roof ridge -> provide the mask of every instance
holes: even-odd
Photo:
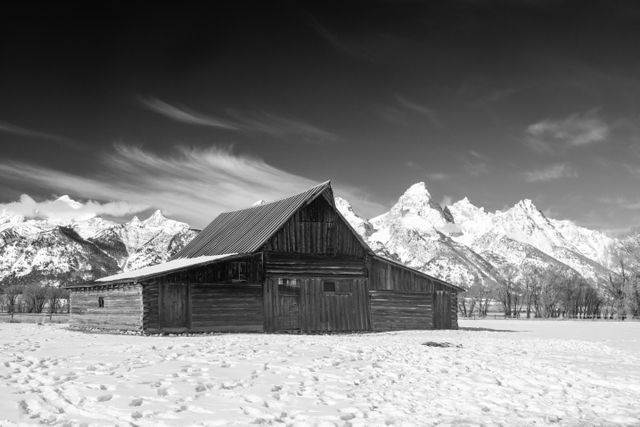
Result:
[[[331,181],[328,180],[303,192],[269,203],[235,211],[224,212],[220,214],[189,243],[171,258],[175,259],[185,257],[189,258],[200,255],[229,252],[246,253],[251,253],[259,248],[272,235],[300,208],[328,190],[331,191]]]
[[[237,212],[246,211],[254,209],[257,209],[287,200],[320,188],[321,187],[331,184],[332,181],[328,180],[321,183],[311,187],[305,190],[292,195],[261,204],[256,206],[252,206],[245,208],[234,210],[221,212],[219,215],[227,214]]]

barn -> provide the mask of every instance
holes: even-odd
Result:
[[[220,214],[194,239],[166,263],[102,278],[92,282],[70,287],[71,327],[115,330],[130,330],[148,333],[195,331],[298,332],[308,333],[457,328],[457,294],[461,288],[376,255],[336,209],[331,185],[328,181],[292,197],[242,210]]]

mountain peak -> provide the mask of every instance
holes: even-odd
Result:
[[[419,182],[410,186],[404,193],[401,197],[401,199],[424,200],[422,201],[429,202],[431,199],[431,195],[426,186],[425,182]]]
[[[152,215],[150,215],[147,219],[143,221],[145,224],[154,225],[158,225],[163,223],[168,220],[167,219],[163,214],[161,210],[159,209],[155,211],[154,211]]]
[[[529,213],[542,214],[532,201],[531,199],[523,199],[514,205],[514,208],[525,212]]]

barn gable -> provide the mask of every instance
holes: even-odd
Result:
[[[336,209],[330,182],[327,181],[304,192],[281,200],[247,209],[223,213],[217,217],[185,247],[175,255],[172,259],[219,255],[231,253],[251,253],[265,247],[269,250],[288,252],[300,251],[317,253],[321,246],[325,246],[321,253],[341,253],[345,250],[356,255],[363,255],[370,250],[367,245]],[[281,243],[285,241],[294,241],[298,236],[297,244]],[[337,234],[348,235],[346,239],[342,238]]]

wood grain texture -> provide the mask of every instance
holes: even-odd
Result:
[[[296,292],[290,287],[278,285],[278,278],[269,278],[265,286],[264,302],[265,306],[265,313],[271,313],[272,318],[265,321],[265,330],[273,332],[278,331],[298,330],[302,332],[334,332],[365,331],[370,330],[368,296],[365,278],[343,279],[313,277],[315,278],[301,278],[295,279],[299,287]],[[335,282],[336,292],[324,292],[323,287],[323,280],[330,280]],[[297,316],[297,321],[291,318]],[[291,326],[298,325],[297,329]]]
[[[329,204],[324,197],[318,197],[309,204],[297,211],[267,242],[264,246],[264,251],[283,252],[303,254],[334,255],[344,255],[362,258],[365,254],[365,249],[351,229]]]
[[[133,330],[138,331],[142,330],[143,307],[142,302],[142,285],[132,285],[114,285],[91,288],[75,289],[70,292],[71,313],[69,322],[71,327],[80,328],[96,328],[110,330]],[[99,297],[103,298],[105,307],[99,307]]]

